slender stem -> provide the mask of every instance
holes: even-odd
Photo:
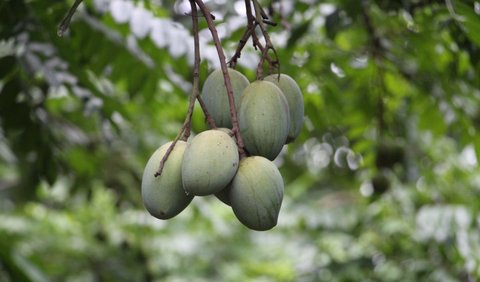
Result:
[[[198,16],[197,7],[194,1],[189,0],[191,7],[192,13],[191,11],[192,21],[192,27],[194,39],[194,73],[193,71],[194,86],[192,95],[195,96],[198,101],[205,116],[205,118],[210,127],[215,129],[217,127],[213,118],[210,114],[204,102],[200,95],[199,84],[200,55],[199,33],[198,20]],[[190,134],[190,132],[185,134],[187,139]],[[214,19],[213,13],[209,15]]]
[[[225,57],[217,31],[210,14],[209,9],[205,5],[202,0],[195,0],[197,4],[202,12],[207,22],[208,27],[211,33],[218,55],[224,79],[225,84],[227,91],[229,103],[232,122],[232,130],[236,136],[237,142],[240,158],[244,158],[246,155],[243,140],[240,133],[238,121],[237,113],[235,105],[233,93],[233,89],[229,75]]]
[[[185,130],[184,135],[182,138],[183,140],[187,140],[190,135],[191,127],[191,120],[193,113],[194,104],[199,96],[199,78],[200,58],[199,35],[198,25],[197,6],[193,0],[189,0],[192,12],[192,25],[194,41],[194,60],[193,81],[193,85],[192,94],[190,98],[189,106],[189,110],[187,119],[188,121],[188,125]]]
[[[58,37],[62,37],[68,28],[70,24],[72,18],[75,12],[80,4],[83,0],[76,0],[70,9],[65,17],[64,17],[59,25],[57,32]]]
[[[245,4],[247,19],[247,27],[248,29],[252,29],[252,26],[254,26],[254,20],[252,15],[251,4],[251,0],[245,0]]]
[[[163,169],[167,160],[174,148],[176,144],[177,143],[184,132],[185,130],[185,122],[184,125],[181,130],[177,135],[173,142],[170,145],[165,154],[162,158],[160,162],[159,167],[157,171],[154,175],[156,177],[160,176],[163,171]]]
[[[156,177],[160,176],[163,170],[165,164],[169,156],[173,150],[177,142],[181,139],[186,142],[190,134],[191,130],[191,121],[193,113],[195,102],[199,95],[199,77],[200,55],[198,33],[198,25],[197,8],[193,0],[189,0],[192,8],[192,17],[194,40],[194,48],[195,56],[194,63],[193,82],[193,86],[192,93],[190,97],[187,115],[183,124],[182,128],[172,143],[167,150],[165,154],[162,158],[160,162],[159,167],[157,171],[154,175]]]
[[[200,105],[203,112],[204,112],[205,118],[207,122],[211,128],[216,129],[217,127],[213,118],[210,114],[203,100],[199,94],[197,97],[197,99]]]
[[[266,60],[269,64],[270,70],[279,65],[278,59],[274,60],[269,56],[268,51],[273,50],[275,56],[278,58],[276,51],[273,47],[269,36],[263,24],[275,26],[276,24],[268,19],[268,17],[258,2],[254,1],[255,13],[255,18],[251,8],[251,0],[245,0],[246,13],[247,19],[247,27],[238,45],[235,53],[229,62],[230,67],[235,68],[238,60],[241,56],[241,52],[248,41],[249,38],[252,37],[252,42],[255,49],[259,49],[262,55],[257,68],[257,79],[261,79],[263,75],[263,65]],[[266,46],[263,46],[255,32],[257,26],[259,25],[266,42]]]
[[[272,72],[272,69],[276,68],[280,69],[280,64],[276,50],[274,47],[269,35],[264,25],[264,22],[266,15],[257,0],[252,0],[254,5],[255,13],[255,19],[256,23],[259,27],[265,40],[265,46],[262,52],[262,57],[257,67],[257,79],[261,79],[263,75],[263,65],[266,59],[269,63],[269,72]],[[275,57],[273,60],[268,54],[269,50],[272,50]]]
[[[240,40],[235,53],[228,63],[231,68],[235,68],[237,63],[237,61],[241,56],[241,52],[248,41],[252,33],[252,29],[251,28],[247,28],[244,33],[241,40]]]

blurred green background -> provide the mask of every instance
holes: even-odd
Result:
[[[285,196],[277,227],[267,232],[254,232],[242,226],[228,207],[213,197],[196,197],[186,210],[170,221],[160,221],[148,215],[141,202],[140,185],[144,164],[156,148],[175,137],[183,122],[192,85],[193,40],[188,2],[160,0],[129,1],[117,0],[85,0],[73,18],[70,29],[63,38],[57,37],[57,26],[74,1],[4,0],[0,2],[0,281],[475,281],[480,278],[480,176],[478,162],[480,149],[480,2],[464,0],[349,1],[345,0],[260,1],[278,26],[268,28],[280,57],[281,71],[295,77],[304,94],[306,114],[302,135],[275,160],[285,180]],[[228,58],[232,56],[246,23],[243,1],[208,0]],[[200,19],[202,64],[201,79],[220,65],[204,19]],[[240,57],[238,69],[253,81],[259,53],[249,44]],[[193,132],[207,129],[199,106],[194,112]]]

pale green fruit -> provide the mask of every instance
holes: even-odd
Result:
[[[155,177],[154,175],[158,169],[162,159],[172,142],[163,145],[155,151],[148,161],[144,170],[141,186],[142,198],[145,207],[150,214],[160,219],[168,219],[174,217],[187,207],[192,200],[194,196],[188,196],[183,189],[181,174],[181,167],[184,153],[186,146],[186,142],[178,141],[165,163],[161,176]]]
[[[290,118],[291,122],[290,124],[290,128],[287,139],[287,143],[289,143],[296,139],[300,133],[303,124],[304,116],[304,101],[302,93],[296,81],[289,76],[285,74],[280,74],[280,78],[277,74],[271,74],[263,79],[274,83],[281,89],[287,100],[289,106]]]
[[[253,156],[241,160],[238,171],[231,184],[229,192],[229,200],[234,213],[241,223],[251,229],[261,231],[270,229],[276,226],[281,205],[283,198],[284,185],[282,177],[278,169],[272,162],[265,158],[260,156]]]
[[[232,130],[228,128],[219,127],[215,129],[218,130],[228,134],[228,135],[233,137],[233,132]]]
[[[242,98],[239,111],[239,123],[240,129],[247,151],[252,155],[260,155],[272,160],[277,157],[286,141],[290,126],[290,118],[289,114],[288,103],[282,92],[274,83],[267,81],[255,81],[245,89]]]
[[[202,88],[201,96],[210,114],[218,127],[226,127],[231,128],[232,126],[228,96],[221,69],[217,69],[208,76]],[[241,73],[233,69],[228,69],[229,74],[234,96],[235,106],[238,109],[240,99],[243,91],[249,84],[248,79]]]
[[[187,145],[182,164],[182,173],[183,187],[188,194],[202,196],[213,194],[218,192],[227,186],[234,176],[238,168],[239,160],[238,149],[236,144],[232,138],[225,132],[218,130],[207,130],[194,137]]]

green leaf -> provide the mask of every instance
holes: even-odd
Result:
[[[453,2],[454,12],[461,18],[456,20],[463,26],[464,33],[465,32],[470,40],[480,47],[480,33],[478,32],[480,29],[480,15],[475,12],[473,3],[470,4],[470,6],[460,1],[456,0],[451,2]]]
[[[289,38],[287,42],[287,48],[291,48],[295,46],[297,42],[297,41],[304,37],[304,36],[308,31],[310,27],[311,21],[306,21],[295,27],[293,29]]]

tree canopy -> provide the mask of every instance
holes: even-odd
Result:
[[[173,140],[183,125],[193,85],[194,44],[189,1],[152,0],[85,0],[78,8],[67,31],[59,38],[57,28],[74,1],[3,0],[0,4],[0,281],[476,281],[480,276],[480,167],[480,2],[471,0],[449,0],[357,1],[335,0],[317,1],[259,0],[272,24],[265,25],[278,55],[280,71],[295,78],[304,96],[305,118],[300,136],[274,160],[285,181],[285,194],[277,227],[265,232],[250,231],[236,220],[231,208],[214,197],[195,197],[189,207],[170,221],[155,220],[143,207],[140,189],[143,170],[150,155],[161,145]],[[245,1],[205,0],[213,16],[228,61],[232,58],[246,28]],[[210,72],[221,67],[205,18],[199,15],[200,85]],[[236,67],[253,82],[261,53],[248,41]],[[193,112],[192,131],[194,135],[209,128],[198,104]]]

